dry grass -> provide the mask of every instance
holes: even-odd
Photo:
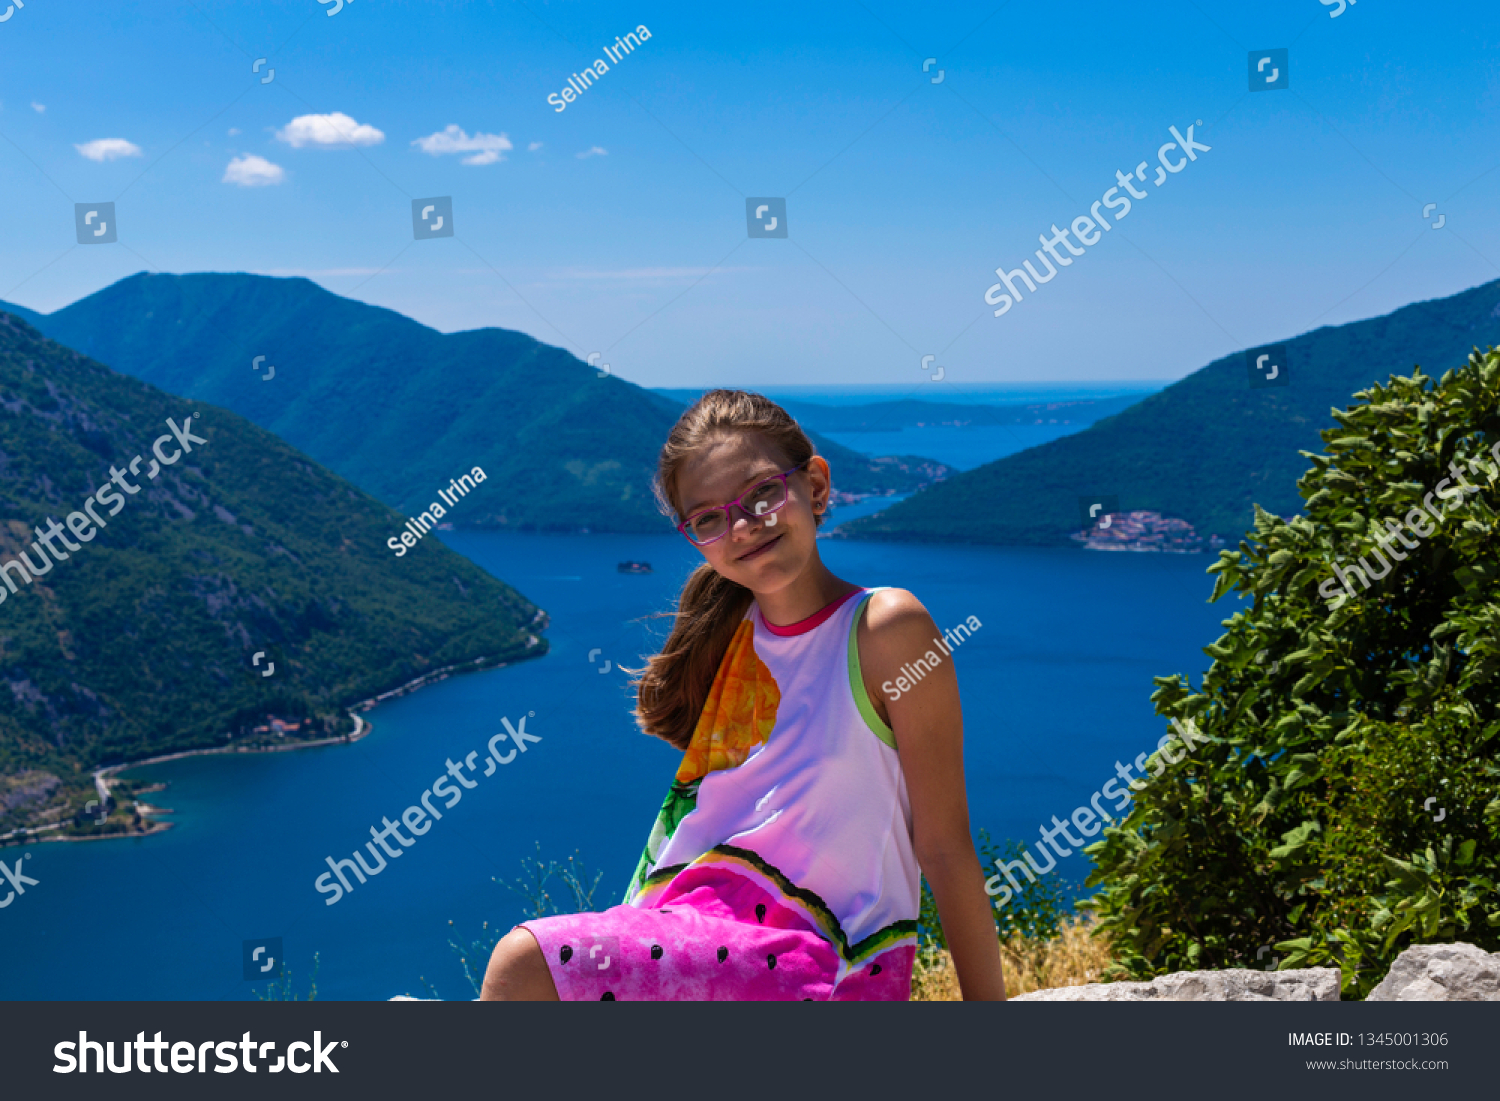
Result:
[[[1030,941],[1017,934],[1001,944],[1001,957],[1007,996],[1011,997],[1039,989],[1080,985],[1099,981],[1099,976],[1112,959],[1107,940],[1094,932],[1094,918],[1086,915],[1063,919],[1061,935],[1049,941]],[[944,950],[934,950],[918,957],[912,983],[912,1001],[961,1001],[958,981],[949,953]]]

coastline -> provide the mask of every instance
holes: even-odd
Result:
[[[289,744],[254,747],[206,747],[164,754],[98,769],[93,774],[96,790],[105,801],[111,798],[112,781],[122,772],[149,765],[196,756],[282,752],[328,745],[352,743],[366,736],[374,725],[350,708],[348,712],[355,720],[355,730],[346,736],[326,738]],[[27,841],[62,843],[114,840],[147,836],[170,829],[175,823],[160,820],[154,816],[173,813],[171,808],[159,807],[137,801],[135,807],[145,825],[142,830],[115,833],[42,837],[29,834]],[[38,832],[60,828],[52,826],[38,828]]]
[[[330,745],[351,744],[367,736],[373,729],[373,723],[362,715],[382,702],[400,697],[459,673],[487,671],[506,667],[515,659],[501,660],[488,656],[433,670],[381,694],[358,701],[345,709],[355,723],[355,729],[347,735],[284,744],[252,747],[218,746],[183,750],[96,769],[93,774],[95,788],[103,802],[109,801],[112,782],[120,773],[148,765],[197,756],[283,752]],[[33,842],[62,843],[115,840],[143,837],[170,829],[175,823],[162,821],[152,816],[173,813],[171,809],[137,802],[136,807],[145,826],[140,831],[75,836],[38,836],[61,828],[61,824],[30,829],[22,845]],[[540,645],[538,635],[528,634],[527,650]],[[545,614],[540,611],[532,626]]]

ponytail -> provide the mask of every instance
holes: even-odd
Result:
[[[691,573],[678,599],[673,628],[660,653],[650,657],[634,684],[637,690],[636,719],[643,731],[686,751],[723,658],[754,597],[751,590],[719,574],[705,561]],[[707,443],[729,432],[757,432],[763,434],[784,454],[787,467],[804,463],[816,453],[812,443],[796,421],[776,403],[756,393],[723,389],[709,391],[681,415],[663,447],[653,488],[663,515],[683,520],[677,482],[684,462]],[[814,520],[820,526],[825,516],[820,513]]]

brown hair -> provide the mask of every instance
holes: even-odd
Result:
[[[753,597],[751,590],[721,575],[704,561],[690,575],[678,599],[674,625],[660,653],[649,658],[634,685],[637,689],[636,720],[644,731],[686,751],[719,666]],[[784,455],[786,466],[802,465],[817,452],[807,434],[783,408],[763,395],[739,390],[716,389],[707,392],[679,417],[661,451],[653,489],[662,512],[679,523],[684,519],[678,481],[684,463],[704,445],[727,433],[760,432]],[[814,522],[821,526],[825,515],[817,514]]]

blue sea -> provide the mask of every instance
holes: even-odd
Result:
[[[241,978],[244,941],[281,937],[294,988],[305,998],[315,952],[319,999],[380,999],[433,987],[444,999],[473,997],[448,940],[478,937],[483,921],[502,931],[523,917],[521,897],[502,885],[523,875],[523,859],[561,860],[575,851],[588,868],[602,872],[595,908],[619,902],[679,759],[676,750],[636,732],[624,670],[655,649],[668,627],[664,616],[698,554],[676,535],[554,535],[447,532],[443,541],[550,612],[550,652],[541,659],[445,680],[368,712],[374,731],[358,743],[282,753],[190,758],[138,769],[133,775],[170,785],[146,800],[172,809],[173,830],[132,840],[36,844],[3,850],[36,883],[0,912],[7,961],[0,973],[0,999],[250,999],[261,986]],[[862,584],[912,589],[945,629],[975,615],[983,626],[953,654],[964,704],[968,797],[973,827],[1032,843],[1039,828],[1085,804],[1122,762],[1153,749],[1166,728],[1149,703],[1152,676],[1184,672],[1198,682],[1230,604],[1209,605],[1208,555],[1095,554],[1079,550],[888,544],[822,539],[820,552],[837,575]],[[347,858],[387,816],[395,822],[447,768],[476,750],[482,761],[490,738],[523,719],[537,742],[475,787],[385,869],[330,906],[314,885],[328,858]],[[1060,874],[1081,881],[1089,862],[1078,854],[1060,863]],[[615,564],[628,558],[652,562],[652,575],[619,574]],[[838,512],[837,521],[887,504],[868,502]]]
[[[844,446],[873,456],[904,455],[934,459],[962,471],[971,470],[988,462],[1072,434],[1093,423],[1093,418],[1085,416],[1073,424],[979,424],[958,428],[947,426],[909,426],[893,431],[840,432],[826,431],[821,434]],[[833,470],[836,487],[838,471]]]
[[[1099,399],[1133,395],[1143,398],[1164,388],[1171,380],[1087,380],[1064,382],[952,382],[909,384],[812,384],[753,386],[747,387],[776,400],[798,400],[838,406],[848,406],[900,400],[920,400],[941,403],[1008,405]],[[686,402],[702,393],[702,389],[682,388],[658,388],[658,392]]]
[[[918,385],[867,384],[776,386],[759,388],[765,395],[779,401],[803,401],[832,406],[849,406],[901,400],[925,401],[984,406],[1006,406],[1127,397],[1141,399],[1166,387],[1167,380],[1052,383],[1021,382]],[[1060,423],[1050,416],[1044,424],[973,424],[960,428],[937,425],[910,425],[894,431],[856,432],[825,431],[821,434],[844,446],[871,456],[912,455],[935,459],[964,472],[994,460],[1083,430],[1098,418],[1085,407],[1071,412],[1072,423]],[[657,391],[684,402],[693,400],[701,391],[682,389]]]
[[[444,998],[472,997],[447,940],[478,935],[483,921],[505,929],[522,917],[520,898],[496,883],[517,878],[528,855],[558,860],[575,851],[603,876],[596,906],[618,902],[677,763],[677,752],[635,731],[622,665],[636,664],[665,626],[651,614],[668,609],[697,552],[674,536],[456,534],[444,540],[551,612],[551,652],[542,659],[446,680],[374,709],[372,734],[357,743],[277,754],[190,758],[136,770],[171,786],[147,800],[174,809],[175,829],[145,838],[5,849],[37,882],[0,914],[8,961],[0,973],[0,999],[247,999],[253,986],[241,979],[241,947],[247,938],[280,937],[303,996],[314,951],[320,953],[319,998],[366,999],[421,993],[424,976]],[[822,540],[822,553],[837,575],[868,585],[893,584],[912,589],[944,628],[976,615],[983,627],[954,653],[964,704],[968,795],[973,826],[1031,841],[1054,814],[1066,818],[1114,774],[1114,763],[1152,750],[1166,729],[1149,704],[1152,676],[1184,671],[1198,682],[1228,607],[1208,605],[1207,556],[1104,554],[1075,550],[922,546]],[[538,742],[479,784],[386,869],[330,907],[313,886],[328,857],[347,858],[387,816],[395,821],[454,762],[524,716]],[[619,575],[614,566],[624,558],[650,561],[653,575]],[[1075,855],[1062,868],[1081,879],[1088,865]]]

